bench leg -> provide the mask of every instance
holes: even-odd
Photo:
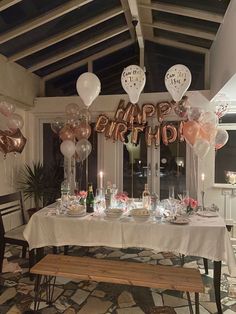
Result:
[[[195,314],[199,314],[199,293],[195,293]]]
[[[56,278],[55,276],[45,276],[46,293],[46,299],[48,304],[51,305],[52,305],[53,301],[53,296],[55,284]]]
[[[41,275],[36,275],[35,284],[34,293],[35,291],[34,302],[34,313],[36,313],[38,311],[40,302],[40,289]]]
[[[189,311],[191,314],[195,314],[193,312],[192,304],[191,301],[190,294],[191,293],[187,292],[186,291],[187,297],[189,307]]]
[[[221,301],[220,287],[221,279],[221,261],[214,261],[214,277],[213,282],[214,280],[215,299],[216,304],[218,312],[218,314],[222,314]]]
[[[205,272],[205,274],[208,275],[208,259],[204,258],[203,259],[204,266]]]

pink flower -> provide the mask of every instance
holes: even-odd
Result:
[[[188,198],[184,198],[183,201],[186,206],[189,206],[190,202],[190,199]]]
[[[81,191],[77,194],[82,198],[86,198],[87,196],[87,192],[85,191]]]
[[[195,200],[191,198],[190,199],[190,207],[194,209],[198,206],[198,204],[197,200]]]
[[[115,195],[115,199],[121,201],[122,202],[126,202],[128,200],[128,196],[127,192],[122,192],[124,193],[118,193]]]

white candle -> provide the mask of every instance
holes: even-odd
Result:
[[[204,192],[204,187],[205,175],[203,172],[201,175],[202,184],[202,188]]]
[[[101,190],[103,187],[103,173],[104,172],[100,171],[99,176],[100,180],[100,184],[99,185]]]

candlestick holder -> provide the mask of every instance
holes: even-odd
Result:
[[[202,203],[202,210],[205,210],[205,202],[204,204],[205,191],[201,191]]]

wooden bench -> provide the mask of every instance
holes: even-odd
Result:
[[[193,313],[189,292],[195,292],[195,301],[196,313],[199,313],[199,293],[205,291],[199,270],[195,269],[138,263],[122,261],[118,261],[85,257],[81,257],[49,254],[31,268],[31,273],[36,274],[35,287],[35,297],[34,310],[37,311],[40,300],[40,291],[41,283],[44,283],[48,303],[52,303],[54,285],[56,276],[73,279],[84,280],[91,280],[99,282],[106,282],[118,284],[122,284],[174,290],[187,292],[188,300],[190,309],[190,313]]]

